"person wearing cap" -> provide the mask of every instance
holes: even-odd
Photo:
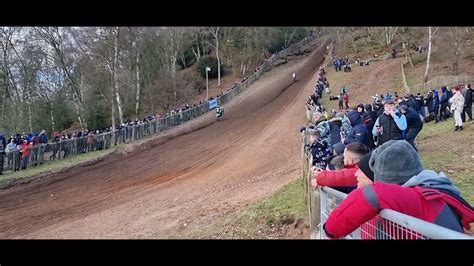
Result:
[[[374,125],[372,132],[373,136],[377,138],[377,147],[388,141],[393,140],[400,140],[403,138],[402,131],[406,130],[407,126],[406,119],[404,115],[397,112],[394,107],[394,102],[391,98],[387,98],[384,104],[384,111],[377,119]]]
[[[417,149],[414,142],[416,137],[422,129],[423,127],[423,122],[422,122],[419,114],[412,108],[405,105],[401,105],[403,106],[400,106],[400,112],[404,115],[405,115],[407,123],[407,129],[405,133],[405,137],[406,141],[410,143],[415,150],[417,150]]]
[[[358,169],[355,174],[355,175],[357,182],[357,188],[361,188],[369,185],[373,183],[374,181],[374,173],[370,167],[369,165],[369,161],[372,153],[372,151],[363,156],[357,164],[358,168]]]
[[[431,170],[425,170],[416,151],[404,140],[393,140],[385,143],[372,152],[369,161],[369,167],[374,173],[374,183],[354,190],[343,200],[339,206],[332,211],[323,227],[325,234],[331,238],[338,238],[346,236],[365,223],[371,220],[383,209],[390,209],[459,232],[470,229],[469,223],[474,222],[474,208],[461,197],[459,189],[454,186],[451,181],[443,172],[437,173]]]
[[[355,175],[358,169],[358,165],[357,164],[365,154],[367,154],[368,150],[366,146],[360,143],[355,142],[347,145],[344,150],[343,156],[344,164],[344,168],[340,170],[319,170],[317,169],[313,171],[314,178],[310,181],[314,190],[317,186],[328,186],[343,192],[348,193],[356,188],[357,183],[357,179]]]
[[[464,98],[461,91],[461,87],[456,85],[455,90],[456,93],[448,100],[451,105],[451,112],[454,112],[455,128],[454,132],[459,130],[459,131],[463,130],[463,123],[462,119],[461,114],[464,108],[465,99]]]

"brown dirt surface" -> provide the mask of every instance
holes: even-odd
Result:
[[[94,164],[76,167],[35,182],[0,190],[0,238],[156,238],[179,237],[184,230],[196,230],[211,217],[243,207],[272,193],[300,175],[300,126],[305,123],[304,102],[313,89],[314,83],[313,78],[324,58],[326,42],[303,60],[289,62],[264,74],[244,93],[225,106],[226,112],[221,121],[216,122],[213,111],[163,133],[130,149],[115,153]],[[298,82],[292,83],[291,72],[297,72]]]

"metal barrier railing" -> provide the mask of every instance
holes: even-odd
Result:
[[[395,240],[404,239],[474,239],[474,237],[427,222],[417,218],[388,209],[383,209],[376,217],[365,223],[345,238],[348,239],[372,239],[370,240],[381,239]],[[320,225],[323,225],[327,220],[332,210],[338,206],[348,195],[328,187],[319,188],[320,194],[320,208],[321,212],[320,221]],[[320,239],[327,239],[324,230],[320,230]]]
[[[20,155],[20,150],[10,151],[6,151],[6,162],[4,165],[4,170],[18,170],[23,169],[29,166],[36,166],[48,161],[60,160],[72,156],[92,151],[108,149],[113,146],[137,140],[150,135],[155,134],[188,121],[210,111],[208,102],[207,100],[197,106],[175,114],[167,116],[163,118],[124,128],[118,129],[113,132],[108,132],[100,134],[94,134],[91,140],[87,140],[87,136],[70,140],[63,140],[62,141],[39,145],[28,148],[29,152],[29,156]],[[237,84],[216,99],[219,105],[227,103],[246,89],[265,71],[270,68],[273,62],[313,41],[324,34],[320,35],[314,34],[287,48],[275,54],[264,62],[257,70],[243,81]]]
[[[433,224],[411,216],[387,209],[383,209],[376,217],[365,223],[352,233],[345,237],[345,239],[388,239],[392,240],[397,239],[474,239],[474,237]],[[328,239],[322,230],[322,226],[327,220],[330,214],[348,195],[328,187],[323,187],[313,190],[311,186],[312,174],[310,170],[312,163],[312,156],[304,149],[304,144],[308,144],[308,136],[303,133],[302,164],[302,182],[308,206],[308,214],[310,222],[310,239]]]

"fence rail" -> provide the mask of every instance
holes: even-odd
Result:
[[[439,226],[389,209],[383,209],[376,217],[365,223],[349,235],[344,239],[442,239],[474,239],[474,237]],[[328,187],[321,187],[315,190],[311,189],[311,181],[312,177],[311,168],[312,159],[311,154],[306,151],[305,144],[309,144],[307,134],[303,133],[302,164],[302,181],[304,189],[305,197],[308,207],[308,214],[310,221],[310,239],[328,239],[321,227],[327,220],[332,210],[336,208],[348,195]]]
[[[426,93],[430,90],[435,88],[439,89],[442,86],[451,86],[459,84],[464,84],[473,83],[474,81],[474,76],[470,75],[459,75],[455,76],[453,75],[451,76],[438,76],[432,79],[425,83],[421,83],[410,86],[411,87],[411,91],[416,92]]]
[[[92,151],[108,149],[113,146],[138,140],[153,134],[159,133],[166,130],[202,115],[210,111],[208,99],[200,105],[166,117],[141,124],[132,126],[100,134],[95,134],[91,137],[87,136],[70,140],[62,140],[58,142],[38,145],[28,148],[29,155],[20,154],[20,150],[10,151],[6,151],[6,162],[4,165],[4,170],[11,170],[15,171],[29,167],[40,165],[47,161],[59,160]],[[277,60],[299,49],[322,35],[313,34],[306,37],[299,42],[279,52],[274,54],[268,59],[252,74],[229,90],[224,92],[221,96],[216,97],[217,103],[221,105],[225,104],[245,90],[265,71],[271,68],[273,63]]]
[[[474,237],[433,224],[414,217],[409,216],[389,209],[384,209],[374,218],[360,226],[359,228],[346,237],[346,239],[388,239],[392,240],[405,239],[474,239]],[[325,223],[330,213],[347,195],[328,187],[319,188],[321,197],[321,225]],[[323,230],[320,230],[320,238],[323,239],[327,238]]]

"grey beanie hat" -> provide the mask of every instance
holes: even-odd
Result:
[[[380,182],[386,183],[403,184],[412,177],[424,170],[421,162],[417,153],[411,145],[404,140],[392,140],[383,144],[372,152],[369,162],[370,169],[374,172],[374,180]]]

